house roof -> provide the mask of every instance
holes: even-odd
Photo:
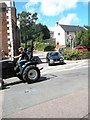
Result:
[[[90,26],[84,26],[85,28],[90,30]]]
[[[6,8],[7,7],[6,3],[2,2],[2,4],[0,1],[0,7],[2,8]]]
[[[66,32],[68,31],[69,32],[73,32],[80,31],[84,30],[84,28],[80,26],[67,25],[63,25],[59,24]]]

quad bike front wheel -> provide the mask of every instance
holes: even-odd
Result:
[[[0,80],[0,90],[4,89],[3,88],[4,82],[1,78]]]
[[[22,74],[22,76],[23,80],[27,82],[28,83],[32,83],[38,81],[38,80],[40,77],[40,70],[37,68],[39,67],[29,66],[27,67],[26,67]]]

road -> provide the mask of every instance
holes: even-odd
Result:
[[[47,63],[43,63],[38,65],[39,68],[44,67],[44,68],[41,72],[41,77],[38,83],[30,84],[24,83],[17,78],[11,78],[7,80],[7,89],[0,91],[0,96],[2,96],[2,100],[1,98],[0,103],[2,102],[2,107],[1,112],[2,110],[2,116],[6,118],[81,118],[87,115],[88,113],[88,61],[86,60],[80,60],[76,61],[64,61],[67,63],[63,65],[52,66],[48,66],[48,64]]]

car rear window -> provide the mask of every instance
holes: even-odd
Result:
[[[53,53],[53,52],[49,55],[54,56],[58,56],[61,55],[57,52]]]

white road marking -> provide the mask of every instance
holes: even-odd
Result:
[[[61,66],[63,65],[59,66],[45,66],[43,70],[42,71],[42,76],[44,74],[53,73],[54,71],[54,73],[62,71],[66,71],[71,70],[83,68],[88,68],[88,64],[87,61],[81,61],[80,63],[78,62],[79,63],[74,63],[65,65]]]

